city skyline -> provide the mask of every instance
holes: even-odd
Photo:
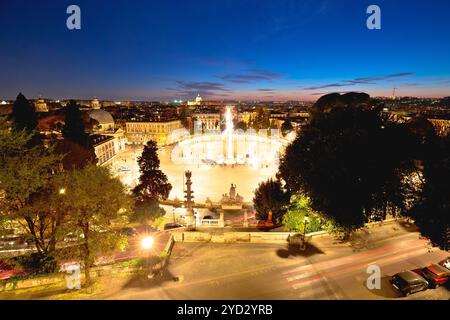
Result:
[[[65,25],[67,17],[66,8],[71,3],[64,1],[56,5],[48,0],[38,4],[21,1],[2,4],[3,15],[0,26],[10,32],[0,35],[1,55],[0,99],[14,99],[19,91],[31,98],[40,96],[58,99],[96,97],[103,100],[161,100],[165,101],[193,99],[198,93],[206,99],[275,101],[292,100],[314,101],[322,95],[333,92],[363,91],[373,96],[390,96],[395,88],[398,96],[439,97],[450,96],[450,61],[445,57],[450,48],[445,20],[450,4],[444,1],[435,1],[431,7],[427,2],[378,1],[382,14],[382,30],[370,30],[366,29],[366,9],[371,3],[337,3],[330,1],[303,1],[259,2],[257,7],[253,1],[226,1],[212,5],[200,0],[195,6],[179,1],[164,3],[135,2],[126,6],[120,3],[78,1],[82,15],[81,30],[68,30]]]

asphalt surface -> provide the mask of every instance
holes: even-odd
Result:
[[[362,232],[349,244],[340,242],[331,237],[323,237],[312,241],[305,252],[295,250],[284,245],[256,244],[176,243],[167,270],[161,277],[151,280],[136,276],[124,279],[108,279],[103,293],[96,295],[94,299],[292,299],[431,299],[450,299],[450,290],[444,287],[414,294],[405,298],[396,293],[389,283],[389,277],[400,271],[420,268],[439,261],[447,257],[447,253],[431,247],[416,231],[397,224],[391,224]],[[368,290],[366,283],[368,278],[367,267],[375,264],[381,268],[381,289]]]

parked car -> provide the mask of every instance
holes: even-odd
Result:
[[[184,226],[178,223],[168,223],[164,225],[164,230],[168,230],[178,228],[180,228]]]
[[[28,275],[28,272],[19,269],[3,261],[0,261],[0,281],[7,280],[11,278]]]
[[[0,238],[0,249],[21,249],[29,246],[33,244],[32,240],[25,237],[21,235],[11,235]]]
[[[421,270],[421,274],[432,286],[436,288],[445,283],[449,280],[450,276],[450,270],[440,265],[436,264],[433,264]]]
[[[398,290],[402,294],[405,296],[418,292],[427,290],[429,286],[428,281],[418,274],[412,271],[405,271],[398,273],[393,276],[390,281],[394,288]]]
[[[203,218],[203,220],[211,220],[214,218],[210,215],[205,215]]]

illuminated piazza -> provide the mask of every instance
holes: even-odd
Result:
[[[203,203],[209,199],[214,202],[219,201],[224,193],[228,191],[231,184],[237,185],[237,192],[243,197],[245,202],[251,202],[254,191],[259,183],[275,176],[278,168],[280,157],[290,140],[294,138],[293,134],[283,137],[279,131],[275,129],[268,133],[266,129],[258,132],[253,130],[243,131],[234,129],[233,122],[233,106],[227,106],[224,117],[225,123],[225,130],[208,130],[204,132],[197,130],[191,136],[185,129],[179,129],[172,131],[170,140],[179,142],[173,144],[160,146],[159,155],[161,162],[161,169],[166,173],[173,188],[170,194],[170,199],[184,199],[184,173],[187,169],[192,172],[192,187],[195,192],[195,201]],[[139,174],[139,169],[136,162],[143,149],[143,145],[129,145],[126,151],[119,155],[114,163],[123,182],[131,188],[136,184]]]

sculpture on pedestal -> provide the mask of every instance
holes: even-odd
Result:
[[[242,209],[243,203],[243,197],[239,195],[236,191],[236,185],[232,184],[231,185],[229,193],[230,194],[224,194],[222,195],[221,204],[222,209],[227,210],[238,210]]]

